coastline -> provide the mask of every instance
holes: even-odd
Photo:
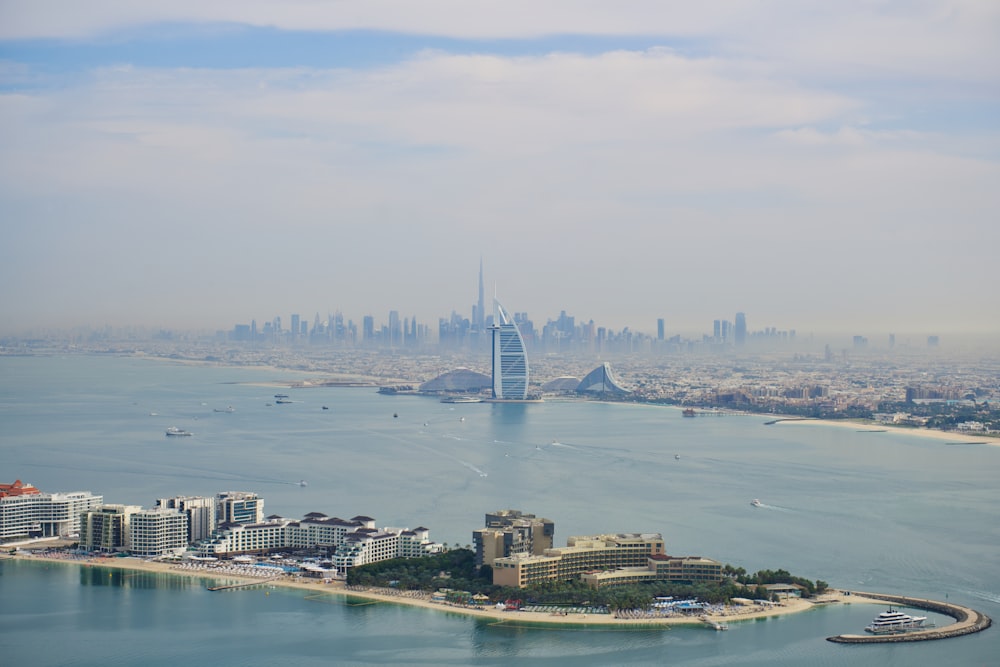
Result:
[[[284,576],[270,579],[211,572],[211,570],[184,570],[173,564],[128,557],[101,557],[85,559],[56,558],[19,552],[11,558],[35,562],[56,563],[80,567],[96,567],[179,576],[194,579],[215,579],[233,582],[229,587],[234,588],[262,585],[305,591],[313,594],[340,597],[355,597],[378,603],[399,604],[442,612],[489,619],[498,623],[534,625],[570,625],[628,627],[705,626],[755,620],[803,612],[818,606],[837,603],[885,604],[880,600],[832,590],[813,600],[791,598],[768,608],[733,605],[725,608],[723,612],[697,616],[619,618],[614,614],[558,613],[529,611],[504,611],[491,606],[482,607],[462,606],[431,600],[429,594],[385,589],[350,589],[341,581],[326,583],[322,580],[292,579]]]
[[[355,373],[284,367],[271,364],[237,364],[221,360],[186,359],[154,354],[142,354],[142,359],[186,365],[227,367],[248,369],[257,368],[274,373],[287,373],[305,377],[298,380],[276,380],[241,383],[255,386],[300,389],[329,386],[374,387],[390,384],[417,383],[416,381]],[[910,435],[938,440],[953,445],[987,445],[1000,446],[1000,438],[982,434],[962,433],[917,427],[904,427],[860,421],[809,418],[790,415],[771,415],[768,425],[809,424],[851,428],[856,431],[876,433],[883,432]],[[711,408],[721,413],[769,416],[765,413],[743,412],[724,408]],[[541,402],[545,399],[517,401],[526,403]],[[646,404],[641,401],[623,401],[639,405]],[[594,401],[609,403],[622,403],[618,401]],[[564,400],[561,396],[552,401]],[[681,406],[670,406],[679,410]]]
[[[956,445],[985,445],[1000,446],[1000,438],[989,437],[984,435],[968,434],[924,428],[913,428],[860,422],[810,418],[789,416],[776,418],[766,424],[776,426],[780,425],[789,426],[803,425],[808,426],[830,426],[842,428],[850,428],[856,432],[887,433],[909,435],[937,440]]]

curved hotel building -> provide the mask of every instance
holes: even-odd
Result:
[[[496,313],[493,330],[493,399],[525,400],[527,395],[529,371],[524,342],[519,330],[514,321],[498,301],[494,300]]]

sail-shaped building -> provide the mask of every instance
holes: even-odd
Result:
[[[493,330],[493,354],[492,358],[493,380],[493,398],[500,400],[525,400],[527,397],[529,370],[523,338],[513,319],[495,299],[495,316]]]

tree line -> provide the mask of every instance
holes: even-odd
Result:
[[[744,569],[726,565],[723,570],[724,578],[721,582],[684,583],[660,581],[637,583],[624,586],[593,588],[578,580],[549,580],[523,589],[492,585],[492,569],[487,566],[477,569],[475,565],[475,555],[470,549],[454,549],[438,554],[410,559],[399,558],[351,568],[347,575],[347,584],[352,586],[383,587],[431,592],[444,588],[488,596],[491,603],[518,600],[533,604],[577,606],[606,606],[611,610],[648,608],[655,597],[673,597],[677,599],[695,599],[709,603],[728,603],[734,598],[773,599],[763,585],[779,583],[801,585],[803,598],[823,593],[829,585],[821,580],[814,581],[792,575],[785,570],[762,570],[749,575]]]

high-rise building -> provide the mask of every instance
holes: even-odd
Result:
[[[473,530],[473,541],[476,555],[475,562],[478,567],[485,565],[492,566],[495,559],[522,553],[540,555],[553,546],[554,524],[551,520],[537,517],[533,514],[527,514],[517,510],[501,510],[485,515],[485,528]]]
[[[486,317],[485,313],[483,261],[481,256],[480,265],[479,278],[478,301],[476,315],[474,322],[477,331],[481,333],[485,331],[485,321]]]
[[[173,509],[179,511],[187,516],[187,542],[195,542],[209,537],[216,527],[216,503],[213,497],[201,497],[179,496],[171,498],[158,499],[155,507]]]
[[[737,312],[735,318],[735,332],[734,330],[735,345],[739,347],[744,345],[746,341],[747,329],[745,313],[741,312]]]
[[[402,342],[402,330],[398,311],[392,309],[389,313],[389,323],[388,327],[389,339],[389,343],[390,347],[394,346]]]
[[[263,522],[263,515],[264,500],[258,497],[256,493],[248,492],[235,492],[231,491],[222,493],[216,495],[217,525],[225,523],[250,524]]]
[[[132,513],[128,520],[129,528],[129,537],[128,550],[131,555],[146,558],[154,558],[166,555],[183,553],[188,545],[188,520],[187,515],[177,510],[160,507]]]
[[[665,321],[662,317],[657,320],[657,340],[663,341],[665,337]]]
[[[523,338],[516,324],[499,302],[495,300],[496,314],[494,319],[493,336],[493,355],[492,359],[493,375],[493,395],[494,399],[523,400],[527,398],[529,370]]]
[[[85,550],[91,551],[114,552],[129,550],[130,542],[130,533],[129,528],[131,515],[141,511],[142,507],[120,504],[106,504],[82,513],[80,520],[80,547]]]

